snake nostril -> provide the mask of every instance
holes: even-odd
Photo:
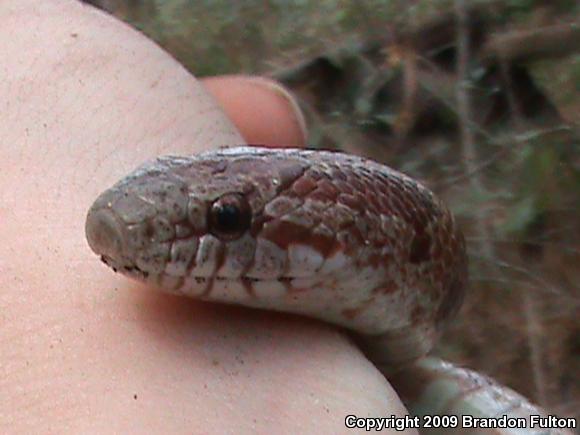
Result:
[[[113,212],[107,209],[91,209],[87,216],[85,228],[87,239],[90,247],[95,253],[105,257],[118,258],[122,252],[124,244],[124,238],[121,224],[117,220]]]

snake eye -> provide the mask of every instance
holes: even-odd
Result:
[[[238,238],[250,227],[251,219],[251,209],[245,198],[240,193],[228,193],[217,199],[212,205],[209,210],[209,231],[218,238],[226,240],[232,240]]]

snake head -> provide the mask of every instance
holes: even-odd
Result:
[[[266,150],[260,152],[254,148],[239,147],[211,152],[191,157],[166,156],[158,158],[140,167],[100,195],[89,210],[85,227],[88,242],[92,250],[100,256],[103,262],[115,270],[131,277],[161,285],[166,290],[185,289],[189,294],[206,292],[214,280],[241,282],[246,287],[261,278],[275,274],[282,269],[280,265],[272,271],[272,260],[267,258],[272,249],[259,250],[265,254],[258,258],[256,236],[263,228],[265,220],[264,208],[278,193],[302,175],[307,165],[300,159],[280,158],[275,164],[262,158]]]
[[[189,157],[161,157],[140,167],[99,196],[87,214],[86,232],[89,245],[110,267],[124,274],[153,284],[164,290],[203,299],[309,315],[384,339],[401,359],[409,360],[429,350],[445,323],[455,315],[463,298],[467,273],[464,240],[451,214],[430,191],[416,181],[383,165],[357,157],[333,152],[237,147],[217,150]],[[392,351],[386,359],[394,360]]]

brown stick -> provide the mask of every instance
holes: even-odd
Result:
[[[572,23],[562,24],[542,28],[530,31],[512,32],[495,37],[484,46],[482,53],[482,59],[487,62],[496,60],[500,58],[505,61],[512,62],[521,62],[530,61],[548,58],[563,57],[580,51],[580,23],[576,22]]]

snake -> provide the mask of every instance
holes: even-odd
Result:
[[[531,416],[551,417],[548,412],[530,403],[523,396],[483,375],[427,355],[460,309],[468,284],[468,262],[464,236],[448,207],[421,182],[378,162],[337,151],[249,146],[222,147],[190,156],[162,156],[146,162],[98,196],[87,213],[85,228],[88,244],[107,266],[122,274],[168,292],[203,300],[298,314],[328,322],[346,330],[380,371],[391,381],[412,415],[478,416],[483,418],[527,421],[525,430],[511,428],[473,429],[473,433],[508,434],[512,433],[543,434],[572,433],[563,428],[531,427]],[[449,433],[450,427],[432,427],[424,433]],[[456,433],[472,433],[454,419]]]

